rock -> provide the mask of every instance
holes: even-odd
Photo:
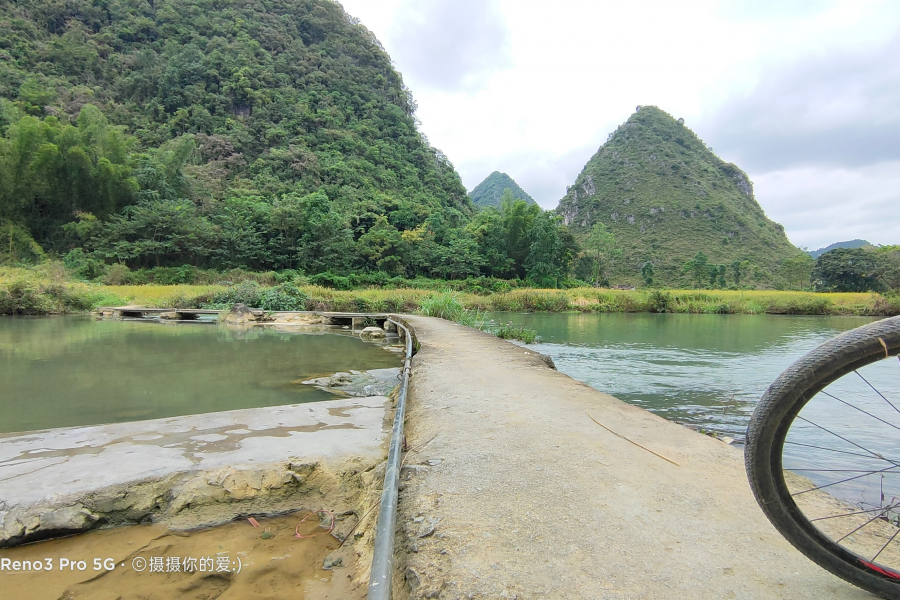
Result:
[[[353,383],[355,378],[351,374],[343,372],[338,372],[329,378],[328,387],[338,387],[347,385]]]
[[[419,530],[417,534],[417,538],[423,538],[428,537],[434,534],[436,522],[430,522],[423,525]]]
[[[322,568],[325,570],[333,570],[334,568],[338,568],[342,566],[343,561],[342,557],[334,557],[333,555],[329,555],[324,559]]]
[[[97,521],[99,517],[88,510],[81,504],[77,504],[48,512],[40,515],[40,529],[47,531],[79,531],[88,529]]]
[[[317,386],[326,391],[345,396],[369,397],[374,396],[388,396],[397,385],[398,381],[396,376],[400,368],[391,368],[389,369],[377,369],[366,372],[339,372],[329,377],[322,377],[303,381],[300,383]]]
[[[410,590],[414,590],[418,588],[421,584],[419,576],[416,572],[411,566],[406,569],[405,575],[407,582],[409,586]]]
[[[385,321],[384,324],[383,328],[385,332],[396,332],[397,330],[397,326],[393,323],[389,321]]]
[[[385,338],[386,334],[384,330],[379,327],[369,326],[371,327],[366,327],[359,333],[359,337],[363,340],[380,339]]]
[[[260,309],[254,309],[242,304],[235,304],[228,312],[224,319],[225,323],[241,324],[245,323],[264,322],[272,321],[273,317],[269,316],[266,312]]]
[[[543,354],[539,354],[539,356],[544,363],[550,368],[554,370],[558,370],[552,358],[548,355]]]

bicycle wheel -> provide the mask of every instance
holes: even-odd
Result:
[[[820,566],[851,583],[883,597],[900,599],[900,362],[895,358],[900,352],[900,316],[871,323],[838,336],[799,359],[775,380],[758,404],[748,427],[745,461],[751,488],[765,515],[790,543]]]

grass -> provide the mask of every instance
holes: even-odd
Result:
[[[503,339],[516,339],[528,343],[533,343],[537,338],[536,331],[526,326],[508,324],[496,326],[486,320],[486,314],[478,308],[467,308],[462,300],[460,292],[449,291],[445,292],[432,294],[422,299],[417,312],[422,315],[436,317],[456,322],[469,327],[492,333]]]
[[[298,289],[307,296],[306,307],[310,310],[345,312],[377,312],[418,313],[438,316],[479,328],[486,326],[485,312],[509,311],[514,312],[659,312],[713,314],[772,314],[889,316],[900,314],[900,294],[884,295],[872,293],[822,293],[787,291],[693,290],[612,290],[596,288],[576,288],[565,290],[521,289],[489,294],[460,291],[444,292],[410,288],[384,289],[375,288],[343,291],[314,285],[298,285]],[[79,282],[72,279],[59,263],[49,262],[36,267],[0,267],[0,314],[53,314],[89,311],[99,306],[132,304],[153,307],[191,308],[201,306],[229,288],[223,285],[128,285],[116,286]]]
[[[511,323],[501,324],[494,332],[497,336],[503,339],[516,339],[528,344],[533,343],[538,340],[537,332],[533,329],[526,326]]]

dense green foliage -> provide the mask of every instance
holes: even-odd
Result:
[[[821,254],[816,261],[812,274],[816,289],[820,291],[843,292],[881,291],[900,288],[900,247],[894,246],[868,250],[861,248],[838,248]]]
[[[330,0],[55,0],[0,3],[0,235],[0,261],[39,262],[47,252],[65,256],[66,264],[82,277],[125,280],[132,269],[197,267],[207,269],[286,270],[339,277],[379,271],[393,277],[463,278],[481,275],[531,277],[554,284],[567,274],[572,239],[550,214],[528,213],[513,229],[493,230],[508,223],[501,217],[471,221],[475,211],[453,166],[416,128],[413,99],[374,36]]]
[[[713,266],[716,271],[714,288],[741,285],[784,287],[788,283],[780,274],[781,262],[800,253],[787,239],[781,226],[768,219],[753,197],[752,185],[744,172],[734,165],[720,160],[692,131],[657,107],[643,107],[617,129],[589,161],[556,209],[580,240],[586,238],[596,223],[603,223],[615,237],[620,254],[604,267],[610,282],[636,284],[646,279],[648,263],[652,270],[654,282],[663,285],[684,285],[709,286]],[[706,256],[708,265],[685,267],[699,252]],[[736,279],[730,266],[746,262],[745,272]]]
[[[498,208],[501,206],[503,193],[508,189],[511,195],[511,199],[515,200],[519,199],[524,200],[529,204],[536,204],[532,197],[525,192],[510,176],[505,173],[494,171],[473,189],[469,194],[469,196],[475,205],[479,207],[492,206]]]

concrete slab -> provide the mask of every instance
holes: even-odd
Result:
[[[391,401],[382,395],[276,407],[239,410],[145,421],[0,435],[0,546],[70,531],[85,530],[102,523],[120,523],[172,518],[182,511],[203,505],[282,497],[307,485],[317,472],[353,464],[359,472],[382,462],[387,433],[384,420]]]

